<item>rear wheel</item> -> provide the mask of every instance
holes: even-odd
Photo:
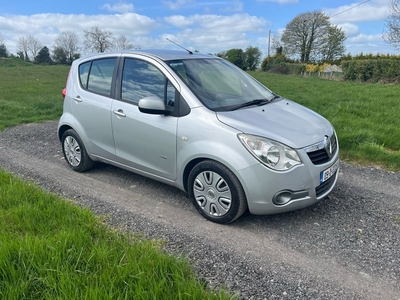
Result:
[[[236,176],[225,166],[215,161],[207,160],[196,165],[189,174],[188,189],[190,197],[194,205],[201,215],[210,220],[217,223],[228,223],[233,221],[242,215],[247,208],[247,201],[242,187]]]
[[[62,137],[62,148],[64,156],[68,164],[72,169],[76,171],[81,172],[88,170],[93,167],[94,163],[88,155],[85,148],[83,143],[77,133],[72,129],[68,129],[70,130],[65,131]]]

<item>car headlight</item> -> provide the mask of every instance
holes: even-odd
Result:
[[[285,145],[275,141],[257,136],[245,134],[239,134],[238,136],[243,145],[248,149],[250,153],[254,156],[261,162],[268,167],[275,170],[282,171],[288,170],[302,163],[297,151]]]

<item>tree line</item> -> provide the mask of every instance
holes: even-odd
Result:
[[[39,39],[33,36],[23,36],[18,39],[17,46],[17,51],[16,55],[9,53],[5,45],[4,39],[0,32],[0,57],[17,57],[23,60],[40,64],[50,64],[54,63],[59,64],[71,64],[72,61],[80,57],[79,37],[75,32],[71,31],[61,32],[55,39],[53,47],[51,51],[47,46],[43,46]],[[106,30],[101,30],[97,25],[88,30],[84,30],[84,49],[93,52],[104,52],[112,50],[124,50],[134,48],[133,44],[129,42],[128,38],[123,35],[115,38],[111,32]]]

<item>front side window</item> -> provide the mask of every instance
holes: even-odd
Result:
[[[245,72],[225,61],[220,59],[211,58],[209,59],[198,59],[176,60],[168,62],[169,65],[175,72],[187,85],[205,106],[214,111],[226,111],[236,109],[247,103],[254,101],[260,101],[265,100],[266,102],[276,97],[273,93],[255,80]]]
[[[136,104],[138,103],[140,99],[150,96],[156,96],[165,101],[167,105],[169,100],[174,100],[175,90],[161,71],[153,65],[144,61],[136,59],[127,58],[124,63],[122,79],[122,85],[121,96],[123,100]],[[173,95],[172,99],[166,100]]]

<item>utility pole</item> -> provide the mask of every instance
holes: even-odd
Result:
[[[268,39],[268,58],[270,58],[270,46],[271,34],[271,30],[269,30]]]

